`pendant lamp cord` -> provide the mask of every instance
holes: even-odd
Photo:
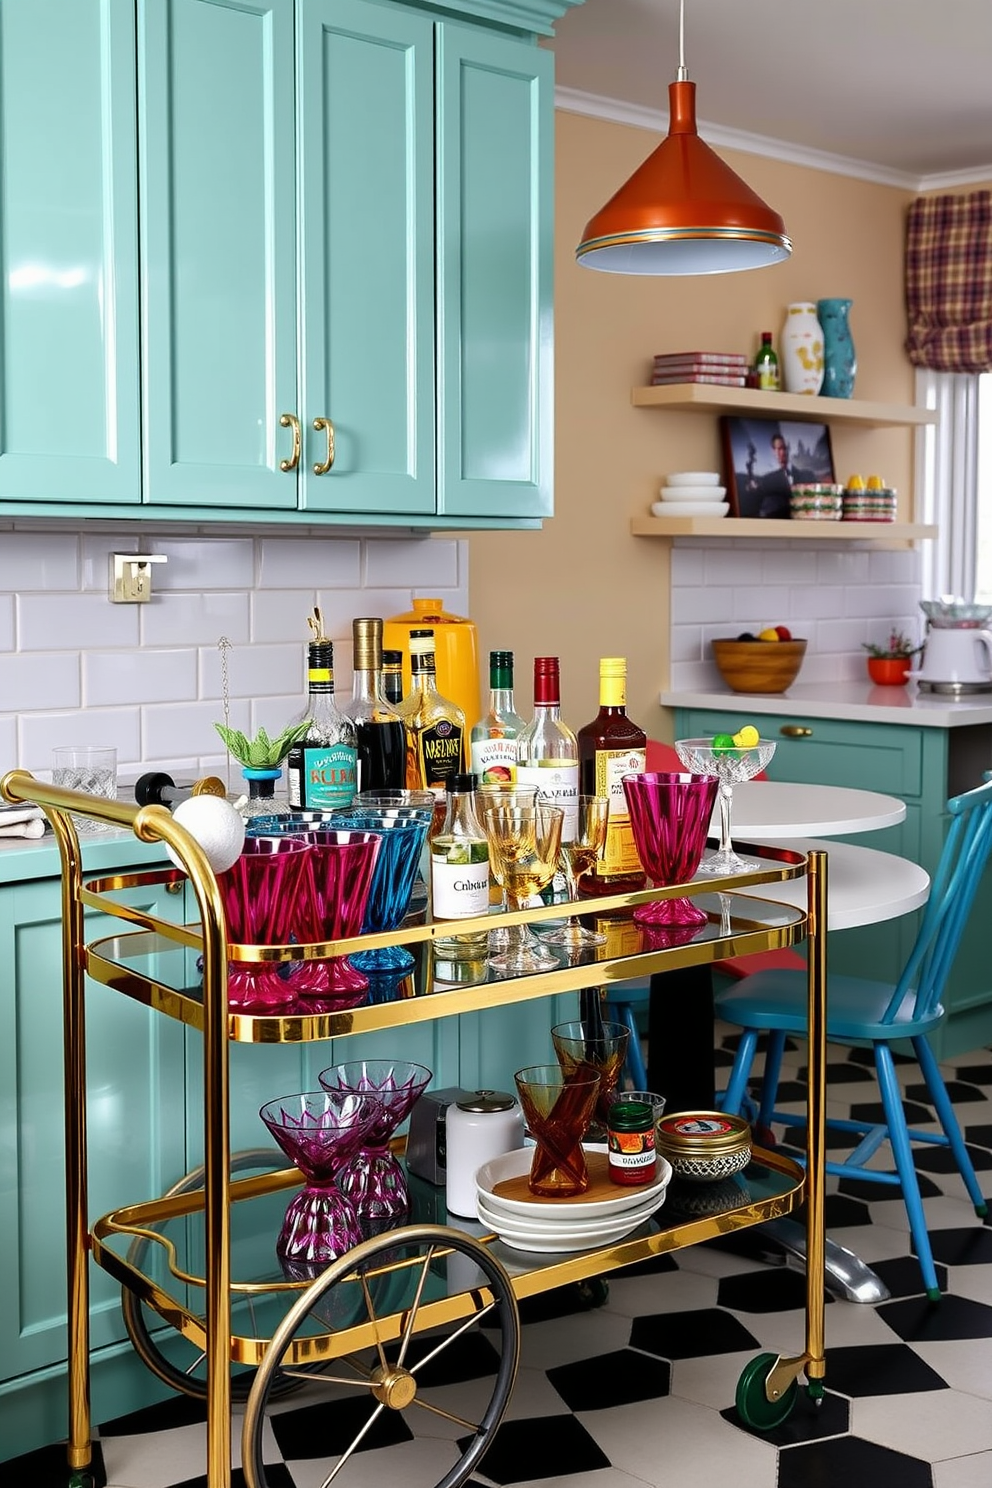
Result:
[[[682,82],[688,80],[688,75],[684,60],[684,0],[679,0],[679,64],[677,74],[677,81]]]

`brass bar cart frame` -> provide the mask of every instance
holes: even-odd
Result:
[[[814,1400],[821,1398],[824,1380],[826,855],[758,847],[768,865],[748,875],[513,912],[505,921],[527,923],[579,912],[617,918],[617,932],[597,962],[336,1013],[251,1017],[227,1009],[227,961],[288,961],[338,955],[375,945],[423,942],[450,931],[450,925],[406,925],[399,931],[316,945],[264,947],[229,945],[216,879],[201,848],[165,808],[107,801],[37,781],[28,772],[11,771],[0,780],[0,796],[11,802],[39,804],[53,827],[62,865],[63,975],[69,1410],[67,1456],[72,1488],[90,1486],[89,1261],[91,1256],[203,1349],[207,1374],[207,1488],[231,1488],[231,1357],[247,1363],[264,1359],[268,1340],[232,1339],[232,1296],[253,1290],[231,1282],[231,1205],[300,1180],[296,1170],[232,1182],[229,1117],[228,1041],[276,1042],[324,1039],[520,1001],[742,954],[807,941],[809,1046],[806,1168],[765,1150],[754,1154],[766,1168],[795,1179],[789,1193],[593,1250],[577,1252],[505,1278],[519,1298],[786,1213],[805,1202],[807,1234],[805,1348],[795,1356],[759,1356],[740,1381],[758,1402],[757,1415],[794,1395],[801,1373]],[[86,1108],[85,983],[87,976],[202,1031],[204,1077],[204,1156],[202,1189],[120,1209],[91,1226],[88,1211]],[[774,909],[774,883],[806,874],[807,914],[728,921],[725,907],[716,934],[695,944],[631,951],[621,928],[636,904],[687,893],[731,895],[736,886],[766,883]],[[163,1243],[151,1226],[174,1215],[203,1211],[204,1275],[197,1279],[172,1268],[180,1282],[201,1286],[203,1310],[187,1310],[112,1250],[107,1240],[120,1233]],[[163,844],[183,867],[84,881],[78,836],[70,812],[130,830],[142,842]],[[139,884],[184,882],[193,889],[200,924],[184,926],[125,906],[112,898],[115,890]],[[202,959],[202,998],[140,970],[141,953],[168,945],[186,947]],[[132,930],[86,945],[82,919],[88,907],[131,923]],[[357,1329],[308,1344],[307,1357],[331,1356],[370,1339]],[[419,1326],[466,1314],[456,1297],[424,1306]],[[398,1338],[403,1320],[379,1319]],[[462,932],[493,922],[461,922]],[[748,900],[748,913],[758,914],[760,901]]]

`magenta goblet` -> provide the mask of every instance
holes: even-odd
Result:
[[[382,837],[374,833],[321,827],[307,831],[303,838],[312,848],[312,883],[314,920],[312,940],[339,940],[360,934]],[[291,984],[300,996],[321,999],[328,1009],[343,1009],[356,1006],[365,1001],[369,984],[368,979],[345,955],[297,963],[291,977]]]
[[[381,1109],[374,1097],[339,1091],[302,1092],[273,1100],[260,1108],[259,1115],[280,1147],[305,1177],[304,1187],[290,1200],[275,1251],[283,1260],[328,1263],[361,1242],[363,1235],[353,1204],[337,1187],[338,1173],[357,1151]]]
[[[719,782],[715,775],[651,772],[624,776],[622,780],[636,846],[642,865],[656,887],[683,883],[693,878],[701,860]],[[687,897],[662,900],[638,906],[633,916],[637,922],[650,925],[698,925],[705,922],[706,914]]]
[[[260,836],[246,839],[241,855],[231,868],[216,877],[223,905],[229,942],[240,945],[280,945],[312,939],[313,895],[310,876],[312,848],[300,838]],[[283,975],[278,964],[232,961],[228,963],[228,1007],[236,1011],[272,1013],[290,1006],[297,999],[293,982]]]
[[[408,1060],[351,1060],[328,1068],[318,1075],[319,1084],[326,1090],[372,1095],[379,1103],[380,1112],[365,1135],[361,1149],[355,1153],[339,1176],[339,1186],[352,1201],[366,1234],[370,1234],[370,1225],[385,1227],[404,1219],[409,1211],[409,1195],[404,1170],[389,1147],[390,1140],[432,1078],[432,1071]]]

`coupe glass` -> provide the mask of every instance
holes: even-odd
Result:
[[[483,820],[490,847],[491,861],[497,880],[505,888],[508,910],[524,908],[530,898],[551,883],[557,866],[564,814],[562,808],[538,802],[528,807],[494,806],[484,813]],[[520,974],[545,970],[558,965],[557,959],[539,942],[529,945],[523,926],[507,926],[507,949],[490,957],[490,969],[507,974]]]
[[[424,812],[415,808],[344,808],[333,817],[336,828],[381,834],[382,841],[369,892],[362,929],[363,933],[375,933],[397,929],[408,912],[421,853],[426,837],[429,823]],[[415,960],[404,946],[394,945],[358,952],[350,958],[353,965],[363,973],[410,970]]]
[[[594,1115],[598,1130],[592,1135],[594,1140],[604,1139],[608,1114],[625,1060],[630,1033],[626,1025],[608,1022],[579,1020],[556,1025],[551,1031],[553,1048],[567,1082],[595,1075],[599,1083]]]
[[[409,1193],[403,1168],[389,1147],[390,1140],[432,1078],[432,1072],[420,1064],[398,1060],[357,1060],[334,1065],[317,1075],[322,1089],[360,1095],[371,1095],[379,1102],[379,1113],[364,1137],[361,1148],[352,1156],[338,1177],[339,1188],[351,1199],[366,1237],[375,1229],[386,1228],[403,1220],[409,1212]]]
[[[301,837],[273,836],[246,839],[241,855],[231,868],[216,876],[223,907],[229,942],[241,945],[280,945],[310,940],[313,923],[312,849]],[[272,1013],[290,1006],[296,999],[295,986],[276,963],[229,961],[227,977],[229,1009],[247,1012]]]
[[[381,834],[330,828],[307,831],[303,838],[312,848],[312,875],[315,925],[311,936],[312,940],[339,940],[357,936],[361,929],[382,839]],[[332,1010],[357,1006],[367,999],[368,978],[351,964],[346,955],[298,963],[291,977],[291,984],[300,996],[320,998]]]
[[[642,864],[656,888],[687,882],[699,870],[719,781],[715,775],[653,772],[623,776],[622,781],[635,843]],[[706,914],[688,897],[660,900],[637,906],[634,913],[635,922],[652,926],[697,926],[706,922]]]
[[[568,900],[574,903],[579,897],[579,880],[585,873],[589,872],[602,854],[606,840],[609,811],[609,799],[604,796],[581,794],[577,797],[575,838],[561,844],[560,865],[565,875]],[[569,918],[565,924],[542,935],[542,939],[546,944],[581,950],[589,946],[605,944],[607,936],[583,927],[576,918]]]
[[[353,1204],[337,1187],[336,1177],[360,1146],[381,1112],[375,1097],[339,1091],[300,1092],[263,1104],[258,1113],[279,1146],[305,1177],[304,1187],[290,1200],[276,1245],[277,1255],[283,1260],[328,1263],[361,1242],[363,1235]]]
[[[529,1066],[517,1071],[514,1077],[527,1127],[536,1143],[529,1176],[529,1189],[537,1196],[555,1198],[574,1197],[587,1191],[590,1182],[581,1143],[595,1106],[599,1088],[598,1073],[569,1080],[558,1065]]]
[[[743,858],[734,851],[731,840],[731,812],[733,785],[751,780],[767,766],[775,751],[776,741],[763,741],[751,747],[714,747],[712,738],[694,738],[676,741],[675,747],[686,770],[715,775],[719,778],[720,824],[720,843],[718,851],[699,865],[698,872],[711,875],[730,875],[754,870],[761,866],[757,860]]]

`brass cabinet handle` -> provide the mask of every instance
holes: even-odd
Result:
[[[806,726],[794,725],[784,725],[780,727],[780,734],[785,737],[794,738],[801,738],[812,737],[814,732],[812,728]]]
[[[333,464],[335,455],[335,433],[332,421],[322,417],[316,417],[313,421],[313,428],[318,431],[322,429],[326,430],[327,448],[327,456],[325,462],[313,464],[313,473],[317,475],[323,475],[329,472]]]
[[[302,449],[301,427],[299,420],[293,413],[283,413],[280,418],[280,425],[284,428],[292,428],[293,440],[292,452],[289,459],[280,460],[280,470],[285,473],[291,472],[298,468]]]

